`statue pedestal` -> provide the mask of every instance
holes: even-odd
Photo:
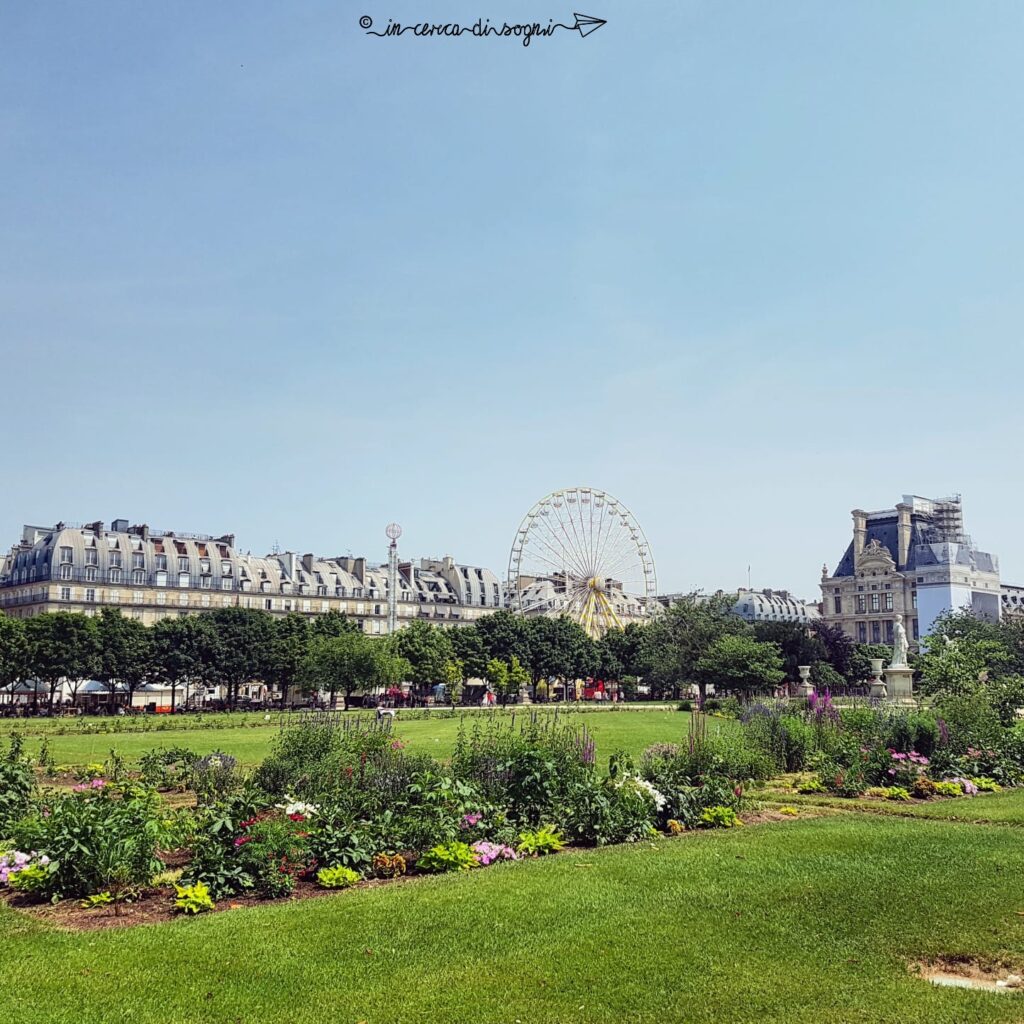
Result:
[[[796,696],[803,698],[808,698],[814,693],[814,687],[810,679],[811,666],[807,665],[802,665],[798,667],[800,680],[796,687]]]
[[[887,693],[890,700],[902,700],[911,699],[913,695],[912,688],[913,670],[905,666],[889,667],[885,672]]]
[[[532,704],[530,693],[528,688],[524,686],[520,691],[519,696],[519,703],[523,705],[528,705]]]
[[[883,660],[879,658],[871,659],[872,678],[869,681],[869,696],[873,699],[888,699],[889,693],[886,684],[882,678],[882,668]]]

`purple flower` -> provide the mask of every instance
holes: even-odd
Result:
[[[460,824],[460,828],[465,830],[475,827],[483,817],[481,813],[468,813],[464,815]]]
[[[473,844],[472,849],[476,855],[478,861],[482,866],[486,866],[498,860],[515,860],[519,858],[515,850],[508,846],[503,844],[492,843],[487,841],[479,841]]]

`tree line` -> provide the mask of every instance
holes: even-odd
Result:
[[[733,597],[681,600],[647,625],[632,623],[594,640],[570,618],[522,618],[503,609],[470,625],[447,629],[416,620],[392,636],[370,636],[341,614],[272,616],[261,610],[231,608],[160,620],[151,627],[107,607],[95,617],[61,611],[24,620],[0,616],[0,685],[37,679],[50,706],[64,685],[75,703],[85,680],[99,680],[107,686],[112,704],[116,693],[127,691],[129,703],[143,682],[170,686],[174,704],[177,693],[203,686],[223,686],[229,705],[235,706],[241,687],[260,680],[280,692],[283,700],[317,691],[348,699],[355,692],[408,680],[423,694],[441,683],[456,701],[467,679],[485,680],[500,697],[511,697],[525,689],[535,698],[547,696],[548,680],[598,679],[615,685],[624,696],[633,696],[640,678],[654,698],[677,697],[692,685],[735,691],[763,690],[797,678],[797,665],[812,665],[812,680],[824,687],[868,678],[870,656],[886,656],[888,649],[856,644],[839,629],[786,623],[748,623],[732,614]]]

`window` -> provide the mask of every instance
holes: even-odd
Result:
[[[179,593],[178,600],[179,606],[183,606],[187,607],[189,603],[189,595],[186,593]]]
[[[232,579],[228,576],[222,576],[221,581],[221,586],[222,590],[228,591],[232,589]]]
[[[72,565],[65,563],[60,565],[59,570],[59,575],[60,579],[69,580],[72,578]]]
[[[72,562],[72,548],[68,546],[62,546],[60,549],[60,563],[68,563]]]
[[[179,572],[178,579],[178,586],[184,588],[188,588],[190,584],[190,577],[188,572]]]
[[[209,558],[200,558],[200,574],[210,574],[211,570],[211,564]]]
[[[894,624],[891,620],[886,622],[886,641],[890,643],[894,642]]]
[[[87,565],[85,572],[85,578],[87,582],[95,582],[97,577],[97,569],[95,565]]]
[[[65,601],[71,601],[71,588],[67,587],[60,587],[60,600]]]
[[[226,559],[221,562],[221,576],[230,576],[232,573],[232,563]]]
[[[915,588],[912,592],[912,607],[917,610],[918,604],[918,598],[917,591]]]
[[[858,614],[862,614],[866,613],[866,597],[860,594],[856,596],[856,611]]]
[[[98,551],[94,548],[88,548],[85,552],[85,564],[88,566],[96,566],[98,563]]]
[[[311,612],[311,602],[308,600],[302,600],[302,612]]]
[[[109,591],[109,602],[113,604],[119,604],[121,599],[120,591],[114,590]]]
[[[877,621],[871,622],[871,632],[872,642],[877,643],[881,641],[881,624]]]
[[[200,577],[201,589],[211,589],[212,585],[212,576],[208,575],[204,575]]]
[[[166,554],[157,554],[155,560],[155,566],[157,570],[162,570],[166,571],[168,567],[167,558]]]
[[[863,643],[867,641],[867,627],[865,622],[857,622],[857,637],[858,641]]]
[[[876,593],[872,593],[870,596],[870,608],[872,612],[878,612],[880,609],[880,595]]]
[[[139,605],[143,603],[144,595],[142,591],[133,591],[133,604]]]
[[[158,587],[167,587],[167,572],[159,569],[155,574],[155,585]]]
[[[122,555],[120,550],[115,548],[110,551],[108,555],[109,565],[113,567],[122,567]]]
[[[264,599],[264,604],[265,610],[271,611],[273,607],[273,599],[271,598]]]
[[[231,598],[225,595],[222,599],[222,606],[226,608],[231,606],[232,602]]]
[[[95,589],[91,588],[87,588],[85,592],[85,600],[88,602],[95,602],[96,598],[96,593]]]
[[[109,581],[112,583],[120,583],[122,579],[122,570],[118,567],[112,567],[109,572]]]
[[[329,602],[325,600],[320,602],[320,607],[321,613],[325,613],[329,611]]]
[[[918,619],[914,618],[912,621],[912,635],[914,640],[919,640],[919,630]]]
[[[141,585],[145,583],[145,572],[141,569],[134,569],[132,575],[132,582],[136,585]]]
[[[211,599],[209,594],[201,594],[201,603],[202,607],[210,607]]]
[[[132,558],[132,563],[133,569],[142,569],[145,565],[144,552],[134,552]]]
[[[189,560],[187,556],[180,556],[178,559],[178,566],[179,572],[187,572],[189,569]]]
[[[886,611],[892,611],[894,607],[893,598],[893,594],[889,592],[884,595],[884,607]]]
[[[162,591],[155,594],[156,604],[162,606],[166,605],[167,597],[167,593]]]

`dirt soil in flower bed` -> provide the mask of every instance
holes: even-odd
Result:
[[[8,889],[0,890],[0,896],[10,907],[26,913],[54,927],[75,931],[88,931],[168,922],[186,916],[175,912],[173,905],[174,889],[169,886],[143,889],[131,902],[105,906],[89,909],[82,907],[78,899],[65,900],[55,904],[41,904]],[[293,893],[288,897],[276,900],[250,895],[241,895],[220,900],[211,913],[223,913],[261,905],[340,895],[341,890],[321,888],[314,879],[297,879]],[[790,822],[796,819],[769,808],[761,808],[743,815],[744,825],[751,826],[774,822]],[[368,879],[355,884],[351,889],[363,889],[414,882],[423,875],[406,875],[396,878]],[[167,866],[180,866],[187,862],[187,853],[179,851],[162,857]],[[660,834],[657,839],[678,840],[701,834],[703,830],[692,830],[675,837]],[[593,852],[593,847],[567,847],[563,852]],[[816,816],[801,809],[801,818]],[[416,856],[409,854],[406,859],[413,865]]]

